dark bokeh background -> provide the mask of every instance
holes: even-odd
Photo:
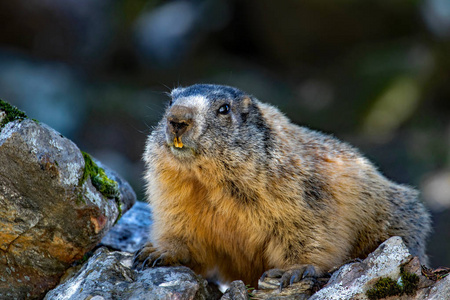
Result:
[[[389,178],[420,188],[425,202],[433,213],[434,232],[429,244],[432,266],[450,264],[450,0],[287,0],[283,1],[253,0],[144,1],[139,0],[16,0],[0,2],[0,97],[26,111],[28,115],[50,125],[76,142],[79,146],[119,172],[131,182],[139,196],[143,199],[142,164],[141,159],[146,135],[159,119],[167,101],[166,92],[179,85],[206,82],[233,85],[253,94],[261,100],[275,104],[296,122],[330,133],[359,147]]]

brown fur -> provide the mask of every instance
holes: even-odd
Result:
[[[250,103],[261,118],[270,135],[269,154],[259,149],[249,154],[228,143],[221,147],[222,158],[212,150],[203,150],[193,147],[195,154],[186,158],[174,156],[171,151],[170,136],[165,143],[157,142],[157,136],[168,135],[166,121],[162,121],[148,141],[144,157],[147,167],[146,176],[148,200],[152,208],[154,219],[151,237],[153,244],[148,244],[137,256],[137,260],[141,265],[146,258],[158,265],[171,265],[182,264],[207,277],[228,281],[239,279],[254,286],[264,271],[274,268],[289,269],[304,265],[313,265],[318,275],[351,258],[364,257],[390,236],[401,235],[414,254],[419,256],[425,263],[424,238],[429,230],[429,216],[417,198],[414,190],[391,182],[380,174],[373,165],[353,148],[329,136],[293,124],[276,109],[249,96],[245,96],[245,109]],[[214,133],[211,138],[206,139],[207,149],[213,149],[215,143],[220,143],[221,133]],[[255,129],[251,126],[249,135],[246,139],[249,143]],[[232,113],[240,112],[235,100]],[[241,127],[252,121],[242,121]]]

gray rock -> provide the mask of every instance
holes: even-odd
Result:
[[[415,296],[414,298],[409,298],[412,299],[418,299],[416,300],[423,299],[436,300],[449,299],[450,293],[450,276],[446,276],[445,278],[437,282],[437,283],[430,287],[425,289],[421,289]]]
[[[55,286],[66,269],[76,261],[82,259],[86,252],[92,249],[113,225],[121,214],[135,202],[135,196],[130,187],[117,177],[120,193],[115,199],[109,199],[102,195],[92,184],[90,177],[83,180],[85,169],[85,161],[81,152],[75,144],[48,126],[26,119],[7,123],[0,131],[0,299],[9,298],[13,299],[36,298],[42,297],[46,291]]]
[[[293,284],[286,287],[280,292],[279,289],[279,280],[274,278],[266,278],[263,282],[259,282],[258,290],[253,291],[252,294],[258,299],[262,299],[273,300],[278,299],[291,300],[305,300],[309,298],[313,293],[314,280],[311,278],[306,278],[298,282]]]
[[[247,289],[243,281],[239,280],[235,281],[233,281],[230,285],[230,286],[226,291],[222,297],[221,300],[246,300],[249,298],[248,294]]]
[[[345,265],[335,272],[326,286],[311,297],[310,300],[321,299],[321,300],[344,299],[367,299],[365,292],[373,286],[368,283],[373,283],[378,279],[384,277],[389,277],[395,280],[399,279],[400,271],[400,266],[410,261],[412,257],[407,248],[400,237],[392,237],[383,243],[362,262],[353,263]]]
[[[450,275],[436,282],[422,275],[422,267],[417,257],[412,257],[407,248],[400,237],[392,237],[383,243],[363,261],[347,264],[338,269],[334,273],[325,286],[314,294],[311,292],[324,284],[317,284],[319,281],[326,282],[326,278],[320,278],[316,281],[310,278],[307,278],[299,282],[285,288],[280,293],[278,279],[270,279],[266,278],[264,282],[259,282],[259,290],[254,291],[253,294],[257,299],[268,299],[272,300],[279,299],[287,300],[294,299],[325,300],[348,299],[369,299],[367,295],[367,291],[373,288],[378,280],[385,278],[389,278],[401,285],[406,286],[403,276],[407,273],[415,275],[417,280],[416,287],[413,289],[411,294],[402,293],[388,299],[416,300],[423,299],[447,299],[450,292]],[[402,268],[404,273],[401,273]]]
[[[44,299],[53,300],[58,300],[93,299],[93,297],[103,297],[101,299],[181,299],[218,299],[220,294],[209,287],[207,281],[198,276],[191,270],[185,267],[168,267],[154,268],[138,271],[131,269],[133,255],[125,252],[111,252],[104,247],[97,250],[89,260],[77,273],[53,290],[47,293]]]
[[[411,274],[415,274],[418,280],[417,285],[417,290],[410,294],[405,294],[394,296],[397,299],[409,300],[430,299],[447,299],[450,294],[450,277],[448,276],[437,282],[429,279],[422,275],[422,270],[418,257],[412,258],[408,250],[400,237],[392,237],[382,244],[362,262],[354,263],[345,265],[335,272],[326,286],[311,297],[310,300],[321,299],[368,299],[366,292],[373,288],[379,279],[389,277],[394,281],[403,285],[405,284],[401,275],[401,267],[405,271]]]
[[[130,252],[134,252],[138,250],[147,242],[149,235],[149,228],[151,224],[151,210],[147,203],[137,201],[129,211],[125,213],[121,219],[117,223],[105,236],[101,241],[101,245],[106,246],[115,250]]]

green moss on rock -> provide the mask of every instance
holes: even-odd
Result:
[[[84,194],[81,190],[80,188],[80,190],[77,194],[76,201],[77,205],[86,204],[86,202],[84,198]]]
[[[419,281],[419,277],[415,274],[407,272],[401,267],[400,278],[399,283],[388,277],[384,278],[380,278],[375,284],[373,288],[368,290],[366,293],[367,297],[371,300],[381,299],[385,298],[389,296],[399,296],[405,294],[409,295],[413,295],[417,290]]]
[[[103,168],[99,167],[93,160],[90,155],[82,151],[82,154],[85,161],[85,168],[84,173],[80,181],[80,185],[82,184],[90,177],[92,183],[95,188],[103,195],[108,198],[118,198],[120,194],[118,183],[112,179],[108,178]]]
[[[26,114],[14,106],[5,101],[0,99],[0,111],[3,111],[5,114],[2,119],[0,123],[0,128],[4,127],[6,124],[12,121],[18,120],[22,120],[28,118]]]
[[[119,221],[122,216],[123,212],[122,205],[122,203],[119,198],[115,198],[116,200],[116,202],[118,210],[118,215],[114,223],[114,225]]]
[[[382,278],[377,281],[372,289],[369,289],[366,294],[370,300],[380,299],[385,298],[389,296],[393,296],[400,295],[402,290],[400,285],[395,281],[392,279],[388,277],[384,278]]]
[[[404,293],[408,295],[413,295],[416,291],[418,288],[419,280],[420,280],[419,276],[413,273],[406,272],[402,266],[401,270],[401,274],[403,293]]]

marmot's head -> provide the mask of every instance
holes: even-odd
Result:
[[[247,160],[254,152],[264,153],[264,145],[268,138],[268,129],[261,115],[258,105],[258,101],[251,96],[233,87],[207,84],[199,84],[184,88],[176,88],[171,93],[171,99],[159,128],[159,143],[163,143],[178,160],[189,161],[198,156],[209,158],[220,158],[220,160],[230,160],[230,163]],[[161,139],[164,134],[164,140]]]

